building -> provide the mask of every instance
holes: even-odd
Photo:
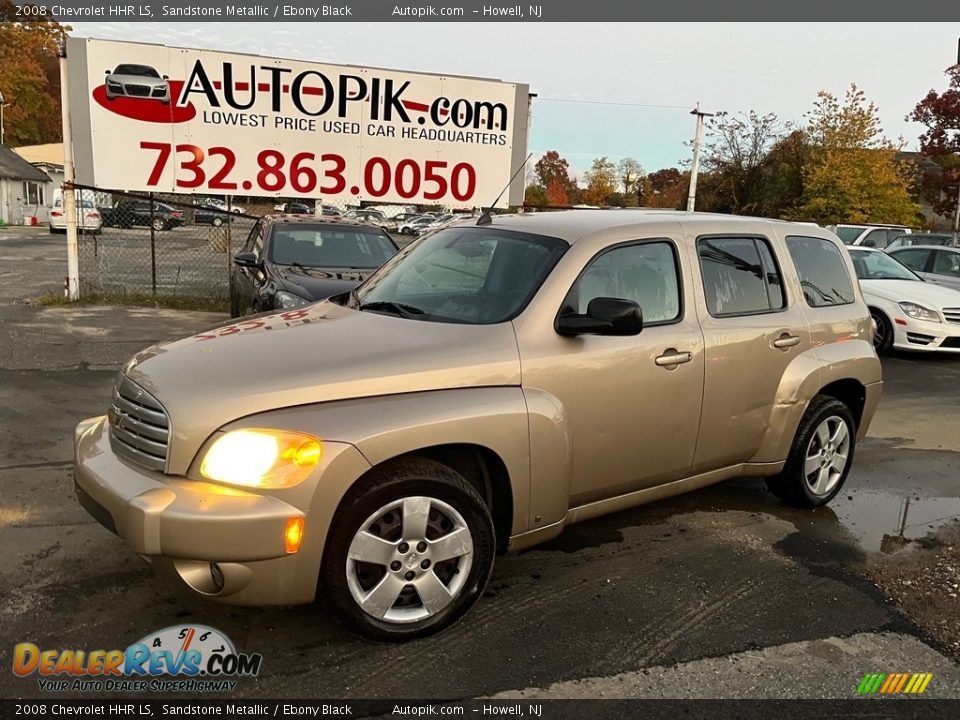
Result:
[[[0,145],[0,220],[7,224],[23,224],[23,218],[37,217],[44,224],[49,220],[48,205],[51,201],[53,182],[45,172],[36,167],[6,146]]]
[[[50,143],[38,145],[23,146],[12,149],[28,162],[47,174],[51,181],[48,186],[45,193],[47,208],[45,212],[49,212],[49,206],[52,205],[62,186],[64,175],[64,149],[62,143]],[[40,216],[41,222],[49,219],[45,216]]]

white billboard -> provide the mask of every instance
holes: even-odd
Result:
[[[69,104],[77,183],[118,190],[315,198],[328,202],[351,203],[367,201],[479,207],[491,204],[526,157],[528,93],[526,85],[489,80],[307,62],[135,43],[73,38],[68,39]],[[522,203],[524,176],[521,172],[500,205]]]

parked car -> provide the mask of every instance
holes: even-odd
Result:
[[[346,219],[355,220],[377,224],[385,223],[387,220],[386,216],[381,212],[373,209],[354,209],[346,212],[341,215]]]
[[[296,202],[288,202],[279,206],[279,209],[275,208],[278,211],[286,214],[309,215],[314,215],[314,210],[304,203]]]
[[[241,206],[236,205],[232,203],[228,205],[223,199],[214,197],[206,197],[199,200],[203,205],[216,208],[226,212],[230,212],[236,214],[245,214],[245,209]]]
[[[146,226],[158,231],[166,231],[182,225],[184,220],[182,211],[164,203],[154,202],[152,214],[150,200],[124,199],[117,203],[111,208],[100,208],[104,222],[108,226],[126,228],[137,226]]]
[[[388,218],[389,220],[397,224],[398,227],[403,224],[421,217],[421,213],[411,212],[401,212]]]
[[[924,280],[890,254],[873,249],[861,248],[850,248],[850,254],[865,298],[875,323],[874,346],[880,355],[894,348],[903,350],[960,352],[960,292]]]
[[[90,199],[81,197],[76,197],[77,229],[82,232],[100,233],[103,223],[101,213]],[[62,196],[58,195],[55,199],[49,214],[49,233],[66,233],[66,217],[64,213]]]
[[[842,224],[830,227],[846,245],[860,246],[883,249],[896,238],[906,234],[910,234],[911,230],[903,226],[891,225],[863,225]]]
[[[110,415],[85,420],[76,428],[75,473],[79,502],[164,575],[205,598],[240,604],[307,604],[321,590],[339,618],[357,633],[380,640],[404,640],[434,633],[456,621],[483,595],[497,553],[534,546],[558,535],[566,525],[740,476],[767,476],[770,489],[786,503],[809,508],[824,505],[840,492],[882,394],[881,366],[871,344],[871,318],[841,244],[827,231],[753,218],[685,213],[584,211],[495,216],[446,228],[402,250],[354,290],[313,305],[247,319],[143,351],[119,373]]]
[[[399,225],[398,230],[399,233],[405,235],[419,235],[422,228],[423,228],[435,222],[435,218],[431,216],[420,216]]]
[[[383,230],[356,221],[284,215],[266,217],[255,224],[248,236],[241,252],[235,255],[231,299],[231,316],[236,317],[242,314],[267,310],[293,308],[352,289],[397,252],[397,246]]]
[[[326,216],[337,217],[342,215],[341,209],[335,206],[323,204],[320,206],[321,210],[321,215]]]
[[[138,98],[158,100],[164,104],[169,104],[170,98],[168,79],[166,75],[162,76],[152,67],[144,65],[128,63],[117,65],[115,69],[105,71],[105,94],[108,102],[120,97]]]
[[[898,235],[884,248],[888,251],[901,247],[907,247],[917,245],[930,245],[947,246],[956,245],[953,234],[917,233]]]
[[[221,227],[229,217],[226,211],[197,202],[193,214],[194,223],[200,225],[210,225],[214,227]]]
[[[925,280],[952,288],[960,291],[960,248],[946,247],[931,245],[927,246],[904,247],[888,252],[894,258],[908,267]]]

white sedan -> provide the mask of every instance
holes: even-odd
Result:
[[[876,325],[874,344],[879,354],[889,351],[891,347],[903,350],[936,351],[960,353],[960,291],[925,281],[904,265],[882,251],[858,247],[848,247],[864,297]]]
[[[102,219],[101,214],[90,199],[77,197],[76,201],[77,223],[78,230],[82,232],[99,233],[102,227]],[[66,233],[66,219],[62,202],[62,197],[57,196],[50,211],[49,224],[49,233]]]

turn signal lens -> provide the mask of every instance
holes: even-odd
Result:
[[[319,463],[322,456],[322,443],[317,438],[305,434],[275,430],[246,429],[231,431],[218,437],[205,455],[200,468],[201,474],[208,479],[240,486],[271,489],[292,487],[304,481]]]
[[[300,517],[290,517],[286,522],[284,535],[285,545],[285,549],[288,554],[296,553],[299,549],[302,540],[304,525],[304,519]]]

